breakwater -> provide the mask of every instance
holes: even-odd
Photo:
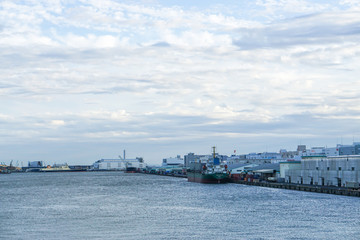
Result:
[[[284,183],[262,182],[250,182],[242,180],[231,180],[233,183],[249,185],[263,187],[278,188],[291,190],[302,191],[330,194],[349,196],[360,197],[360,190],[358,189],[356,190],[352,189],[335,187],[329,186],[306,185],[296,184]]]

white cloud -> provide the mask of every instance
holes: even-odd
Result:
[[[64,126],[65,125],[65,121],[63,120],[52,120],[51,123],[51,125],[58,126]]]
[[[264,12],[262,12],[263,16],[268,18],[270,20],[282,19],[289,18],[289,16],[298,15],[303,15],[315,13],[328,10],[333,10],[334,6],[330,4],[318,3],[316,1],[298,0],[286,1],[288,0],[257,0],[256,3],[257,5],[265,8]]]
[[[6,121],[10,121],[14,119],[12,116],[3,114],[0,114],[0,119]]]
[[[124,40],[123,41],[111,35],[107,35],[97,36],[93,34],[90,34],[86,36],[77,35],[70,33],[65,37],[61,37],[61,41],[68,46],[73,48],[88,49],[94,49],[113,48],[117,47],[122,43],[126,42],[126,39]]]
[[[343,5],[350,7],[350,9],[355,10],[360,10],[360,2],[356,0],[342,0],[339,2],[342,6]]]
[[[355,8],[355,2],[343,1],[349,8],[341,10],[341,5],[315,3],[308,1],[259,1],[249,4],[253,7],[248,15],[243,12],[231,15],[220,7],[207,11],[170,6],[130,4],[108,1],[79,1],[69,4],[65,1],[2,2],[0,10],[0,71],[0,120],[5,126],[0,132],[3,142],[29,142],[31,135],[41,141],[64,142],[109,142],[124,146],[127,141],[142,144],[151,142],[155,144],[154,149],[162,144],[181,143],[192,147],[194,139],[200,144],[208,144],[208,138],[217,138],[228,144],[232,141],[242,142],[246,137],[254,138],[261,136],[279,138],[300,135],[312,138],[312,132],[357,119],[359,96],[359,16]],[[356,132],[356,124],[353,122],[335,131]]]
[[[172,45],[188,49],[198,49],[215,47],[230,47],[232,44],[232,38],[228,35],[216,35],[212,33],[205,31],[184,31],[180,36],[172,34],[166,36],[165,41]]]

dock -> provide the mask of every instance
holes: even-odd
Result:
[[[360,189],[354,189],[343,187],[329,186],[311,185],[291,183],[278,182],[258,181],[247,181],[239,179],[230,178],[228,182],[236,184],[241,184],[253,186],[264,187],[284,189],[290,190],[310,192],[319,193],[339,195],[347,196],[360,197]],[[186,174],[181,174],[161,172],[157,172],[153,171],[154,172],[142,172],[146,174],[165,176],[183,178],[187,178]]]
[[[293,190],[311,192],[319,193],[332,194],[338,195],[349,196],[360,197],[360,190],[358,189],[352,189],[340,187],[329,186],[307,185],[284,183],[262,182],[250,182],[242,180],[231,180],[231,182],[238,184],[242,184],[254,186],[265,187]]]

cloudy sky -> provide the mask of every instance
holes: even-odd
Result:
[[[0,162],[20,161],[42,160],[48,163],[90,164],[101,158],[115,158],[126,149],[128,157],[142,156],[150,164],[161,163],[163,158],[194,152],[198,154],[209,154],[214,144],[222,154],[274,151],[284,148],[294,150],[299,143],[309,146],[334,146],[338,143],[349,144],[360,139],[360,0],[208,0],[204,1],[172,0],[146,0],[142,1],[116,0],[1,0],[0,7]]]

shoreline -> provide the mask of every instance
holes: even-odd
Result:
[[[339,187],[327,186],[310,185],[298,184],[283,183],[263,182],[249,182],[241,180],[232,180],[234,179],[230,180],[231,183],[247,185],[263,187],[276,188],[278,188],[290,190],[320,193],[338,195],[347,196],[360,197],[360,191],[359,189],[357,190]]]
[[[277,188],[291,190],[309,192],[328,194],[339,195],[345,196],[360,197],[360,189],[357,190],[340,187],[330,186],[307,185],[301,184],[286,183],[264,182],[250,182],[242,180],[229,179],[229,183],[240,184],[252,186],[264,187],[273,188]],[[188,178],[186,177],[188,176],[180,175],[182,176],[176,175],[164,174],[142,173],[145,174],[162,176]]]

